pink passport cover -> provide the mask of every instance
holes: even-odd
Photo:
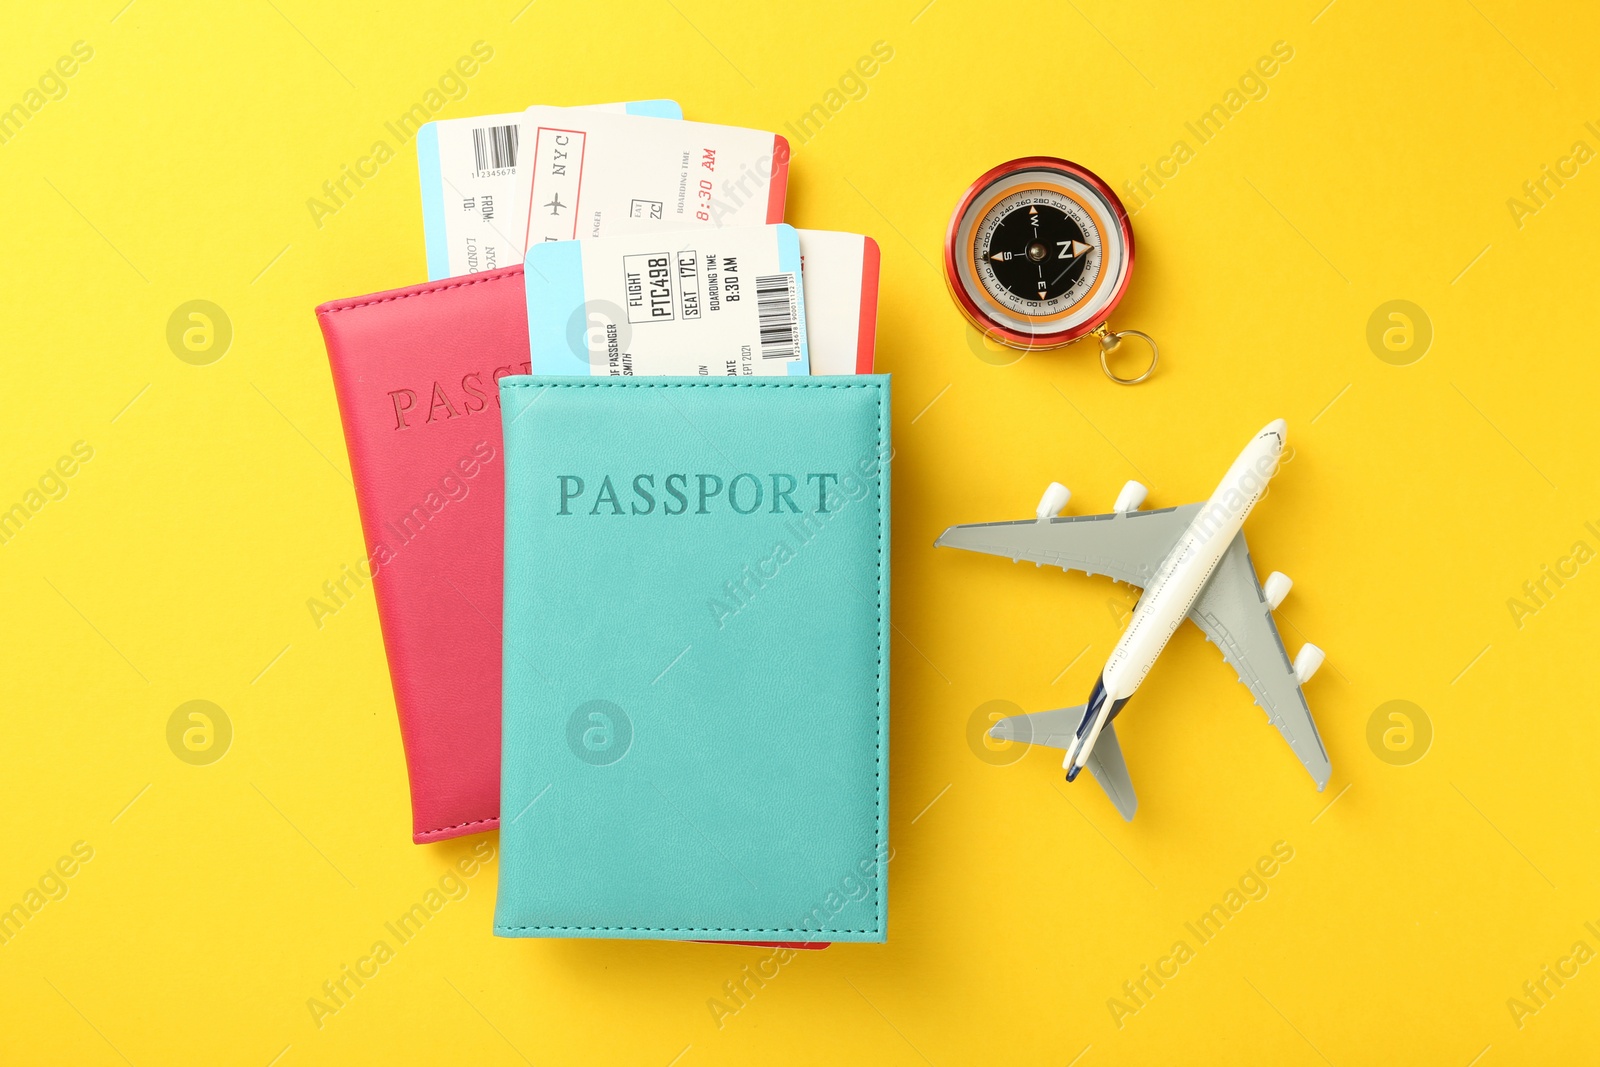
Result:
[[[410,778],[414,842],[429,842],[490,829],[499,825],[503,478],[497,378],[528,371],[529,350],[521,266],[324,304],[316,309],[329,355],[353,475]]]

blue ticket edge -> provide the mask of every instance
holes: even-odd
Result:
[[[780,271],[790,274],[794,285],[797,320],[796,326],[799,339],[800,358],[788,364],[787,374],[791,376],[810,376],[809,340],[806,327],[805,300],[801,268],[802,261],[797,231],[787,223],[778,223],[777,228]]]
[[[601,372],[580,355],[579,347],[588,324],[585,316],[586,294],[583,281],[582,240],[544,242],[530,249],[525,259],[525,289],[530,346],[530,374],[584,376],[581,366],[587,368],[589,376],[599,376]],[[789,363],[786,371],[789,376],[810,376],[809,342],[805,326],[805,308],[798,234],[792,226],[782,223],[775,225],[780,270],[793,276],[795,290],[800,358]],[[563,324],[558,318],[564,310],[569,318]]]
[[[445,225],[441,167],[436,122],[430,122],[423,125],[416,138],[426,254],[428,281],[450,277],[447,235]],[[627,102],[626,113],[630,115],[678,120],[683,118],[681,106],[671,98]]]

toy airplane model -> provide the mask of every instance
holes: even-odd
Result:
[[[1332,774],[1330,762],[1301,690],[1324,661],[1324,652],[1307,642],[1291,664],[1271,615],[1293,584],[1279,571],[1259,585],[1241,527],[1275,473],[1286,441],[1286,423],[1279,418],[1252,438],[1207,502],[1153,511],[1138,511],[1148,491],[1136,481],[1125,485],[1111,514],[1057,517],[1071,496],[1065,485],[1050,483],[1032,520],[961,525],[948,528],[934,543],[1110,577],[1144,589],[1127,628],[1111,654],[1085,705],[1001,719],[989,730],[993,737],[1066,749],[1064,765],[1070,783],[1086,765],[1126,820],[1132,820],[1138,803],[1111,722],[1136,691],[1184,618],[1192,619],[1223,654],[1322,790]]]

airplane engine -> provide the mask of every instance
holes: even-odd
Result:
[[[1036,509],[1036,517],[1042,521],[1057,516],[1064,508],[1071,499],[1071,491],[1065,486],[1058,482],[1052,482],[1045,490]]]
[[[1113,509],[1116,513],[1123,513],[1137,510],[1144,502],[1148,493],[1147,487],[1136,481],[1129,480],[1120,492]]]
[[[1325,660],[1325,653],[1318,647],[1307,642],[1301,648],[1294,661],[1294,670],[1298,684],[1304,685],[1314,676]]]
[[[1275,610],[1291,590],[1293,583],[1291,579],[1282,572],[1274,571],[1269,576],[1263,587],[1263,593],[1270,609]]]

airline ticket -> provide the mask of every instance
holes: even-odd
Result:
[[[782,225],[690,230],[535,244],[526,255],[526,285],[532,374],[620,376],[651,375],[751,376],[809,374],[809,360],[799,238],[792,226]]]
[[[525,248],[541,242],[603,237],[655,229],[675,230],[699,226],[754,226],[782,222],[790,150],[783,136],[747,128],[535,106],[525,113],[522,133],[528,142],[531,183]]]
[[[419,173],[429,280],[490,270],[520,262],[527,219],[527,196],[530,180],[521,133],[523,112],[431,121],[423,126],[417,137]],[[597,105],[573,110],[595,111],[667,119],[682,119],[681,107],[674,100],[662,99]]]

